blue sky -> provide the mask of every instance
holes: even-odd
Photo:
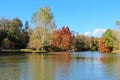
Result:
[[[54,21],[55,19],[58,28],[60,28],[63,26],[69,26],[70,30],[72,30],[81,34],[91,35],[98,36],[106,30],[104,29],[111,28],[113,29],[115,25],[115,21],[118,20],[120,20],[120,0],[28,0],[1,0],[0,5],[0,18],[5,17],[9,19],[15,18],[16,17],[20,18],[23,22],[23,23],[27,20],[28,20],[30,24],[31,18],[34,12],[38,10],[41,7],[49,6],[50,7],[52,12],[54,16]]]

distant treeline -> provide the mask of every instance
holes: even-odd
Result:
[[[42,40],[42,27],[35,27],[33,30],[29,25],[27,21],[25,21],[27,22],[23,25],[22,21],[18,18],[15,18],[11,20],[9,20],[6,18],[1,18],[0,21],[0,47],[4,49],[22,49],[26,48],[35,49],[41,49],[43,45],[43,48],[49,51],[66,51],[71,50],[80,51],[93,50],[97,50],[98,48],[98,38],[90,37],[89,37],[82,35],[74,33],[74,35],[69,29],[69,27],[64,27],[64,26],[60,29],[56,29],[56,27],[52,27],[52,30],[49,32],[45,31],[46,34],[47,32],[47,39],[45,35],[46,41],[45,43],[44,41],[44,45],[41,40]]]

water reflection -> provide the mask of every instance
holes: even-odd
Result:
[[[103,64],[102,63],[103,67],[103,71],[108,78],[110,78],[110,80],[120,80],[120,76],[119,78],[120,72],[119,70],[120,66],[120,56],[117,54],[106,54],[102,57],[100,58],[102,59],[100,59]]]
[[[20,56],[1,56],[0,59],[0,80],[22,80],[27,78],[30,77],[25,74],[28,74],[29,71],[27,69],[28,66],[24,64],[26,64],[26,56],[23,56],[25,57],[18,55]]]
[[[73,53],[58,53],[41,55],[42,54],[33,54],[18,56],[1,56],[0,59],[0,80],[120,80],[120,70],[119,72],[120,64],[120,55],[118,54],[101,54],[98,52],[75,52]]]
[[[30,80],[56,80],[56,75],[61,74],[66,75],[64,74],[68,74],[68,69],[67,71],[70,61],[70,54],[61,54],[63,55],[59,54],[51,55],[46,55],[32,54],[33,55],[29,55],[29,59],[30,65],[31,66],[30,69],[32,77],[32,79]]]
[[[30,66],[32,67],[30,67],[32,78],[31,80],[50,80],[48,79],[53,80],[55,79],[53,79],[54,71],[52,69],[53,66],[48,64],[52,63],[48,61],[45,61],[48,59],[44,59],[44,58],[43,54],[42,56],[40,56],[37,54],[32,54],[34,55],[29,55],[29,62],[31,63]],[[50,73],[47,73],[48,72]]]

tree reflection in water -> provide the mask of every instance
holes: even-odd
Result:
[[[58,74],[62,74],[58,76],[60,76],[67,75],[68,73],[68,67],[70,63],[70,54],[68,53],[63,54],[63,53],[61,54],[57,53],[59,54],[46,55],[32,54],[29,55],[30,69],[32,77],[31,77],[32,79],[30,80],[56,80],[56,75]]]

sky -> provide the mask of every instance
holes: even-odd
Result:
[[[12,19],[16,17],[18,17],[24,23],[26,22],[24,21],[29,21],[29,24],[33,27],[31,22],[31,18],[34,12],[38,11],[38,9],[42,7],[49,6],[51,10],[52,14],[53,12],[55,23],[56,21],[57,28],[61,28],[63,26],[67,26],[69,27],[71,31],[78,32],[79,34],[83,34],[89,36],[101,36],[102,32],[103,34],[106,29],[114,29],[115,23],[116,20],[120,20],[120,0],[1,0],[0,5],[0,18],[2,18],[4,17],[8,19]]]

